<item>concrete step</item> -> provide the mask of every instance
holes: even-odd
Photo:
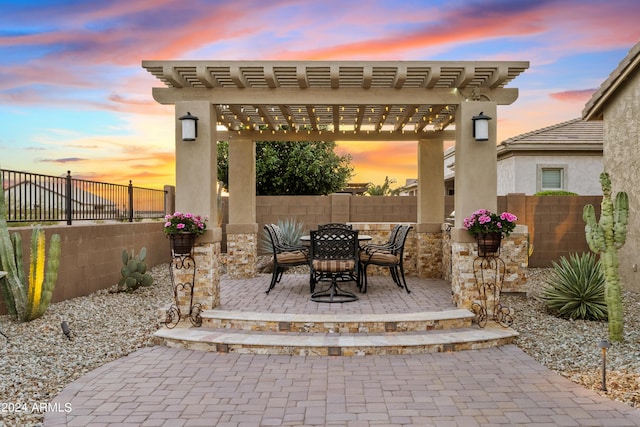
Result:
[[[261,354],[279,354],[313,356],[340,356],[406,354],[454,351],[487,348],[511,343],[518,334],[514,330],[490,323],[484,329],[476,326],[443,330],[429,330],[406,332],[348,333],[315,333],[254,331],[200,327],[191,327],[189,322],[182,321],[175,329],[162,328],[154,334],[157,343],[173,347],[210,351]]]
[[[371,314],[297,314],[229,311],[215,310],[206,310],[201,313],[203,327],[218,329],[230,329],[250,331],[276,332],[355,333],[406,332],[416,331],[441,330],[457,328],[470,327],[475,315],[468,310],[462,309],[423,312],[403,313]]]

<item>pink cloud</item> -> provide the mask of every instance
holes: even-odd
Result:
[[[564,102],[569,102],[576,103],[574,102],[586,103],[591,97],[596,90],[597,89],[585,89],[583,90],[578,90],[559,92],[548,94],[552,99]]]

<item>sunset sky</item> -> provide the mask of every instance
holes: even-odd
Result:
[[[140,67],[143,60],[513,60],[530,62],[530,68],[507,87],[519,87],[520,97],[513,105],[498,107],[498,141],[580,116],[586,101],[640,39],[640,2],[636,0],[532,0],[410,0],[312,0],[98,0],[0,1],[0,164],[1,168],[61,176],[69,169],[74,177],[117,183],[156,188],[175,183],[173,107],[156,104],[150,90],[161,83]],[[339,143],[340,153],[351,153],[356,174],[352,181],[382,184],[386,175],[400,183],[417,176],[417,143],[365,142]]]

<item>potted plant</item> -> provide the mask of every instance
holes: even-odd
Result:
[[[478,244],[478,256],[488,256],[497,252],[500,246],[502,238],[508,236],[515,229],[517,218],[514,214],[507,212],[503,212],[500,214],[493,213],[485,209],[480,209],[473,212],[471,216],[464,219],[463,227],[471,233],[475,237]]]
[[[188,213],[177,212],[165,216],[164,233],[169,237],[173,254],[179,255],[190,254],[196,237],[205,233],[206,229],[206,222],[208,218]]]

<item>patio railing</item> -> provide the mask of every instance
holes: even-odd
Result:
[[[106,220],[129,221],[163,217],[165,213],[165,191],[133,186],[131,180],[127,186],[72,178],[70,170],[65,177],[59,177],[1,169],[4,186],[5,203],[7,210],[7,221],[12,222],[56,222],[65,221],[69,226],[73,221],[96,220]]]

